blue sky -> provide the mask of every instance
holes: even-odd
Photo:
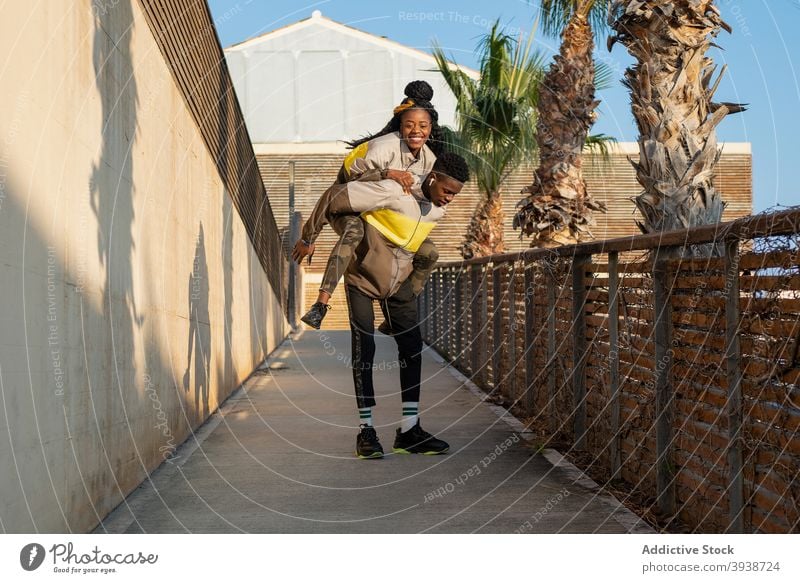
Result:
[[[800,205],[800,192],[795,171],[800,167],[798,140],[800,133],[800,41],[796,32],[800,19],[800,0],[717,0],[717,6],[734,33],[721,33],[716,42],[724,50],[713,50],[712,56],[719,65],[727,64],[728,69],[716,94],[718,100],[750,104],[748,111],[727,117],[718,128],[718,140],[752,143],[754,170],[754,210],[758,211],[778,205]],[[329,0],[314,2],[279,0],[209,0],[223,47],[308,17],[316,8],[329,18],[428,52],[434,38],[460,65],[476,66],[475,46],[497,17],[512,32],[531,32],[538,7],[536,1],[515,0],[477,1],[473,0],[425,2],[414,0],[395,2],[372,0]],[[600,118],[592,132],[609,134],[621,141],[636,141],[637,135],[630,110],[628,92],[617,81],[613,87],[600,93]],[[631,61],[624,47],[619,44],[608,54],[603,40],[596,57],[609,64],[618,80]],[[552,53],[558,46],[558,40],[536,32],[536,43],[541,50]]]

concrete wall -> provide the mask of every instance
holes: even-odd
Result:
[[[91,529],[198,427],[288,332],[285,319],[210,156],[136,1],[82,2],[5,3],[0,24],[0,220],[0,530],[7,532],[83,532]]]

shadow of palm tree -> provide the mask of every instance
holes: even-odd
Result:
[[[97,243],[99,258],[105,270],[105,282],[103,292],[103,313],[106,318],[119,386],[130,386],[134,378],[121,378],[119,370],[127,371],[132,360],[134,325],[142,326],[142,319],[138,315],[134,298],[132,256],[134,250],[133,225],[135,219],[133,175],[133,144],[137,130],[138,91],[130,52],[133,17],[130,0],[120,0],[111,8],[94,10],[94,26],[93,59],[96,85],[100,96],[102,115],[102,138],[99,159],[92,165],[89,183],[90,203],[97,220]]]

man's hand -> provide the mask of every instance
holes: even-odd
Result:
[[[307,244],[301,239],[296,242],[292,252],[292,259],[299,264],[302,262],[302,259],[308,256],[308,264],[310,264],[314,253],[315,247],[315,243]]]
[[[411,188],[414,184],[414,176],[409,172],[390,169],[385,172],[386,178],[393,180],[400,184],[406,194],[411,194]]]

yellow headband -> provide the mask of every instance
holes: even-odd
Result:
[[[415,106],[415,102],[411,99],[409,99],[404,103],[402,103],[396,107],[395,107],[393,111],[394,115],[397,115],[408,109],[409,109]]]

